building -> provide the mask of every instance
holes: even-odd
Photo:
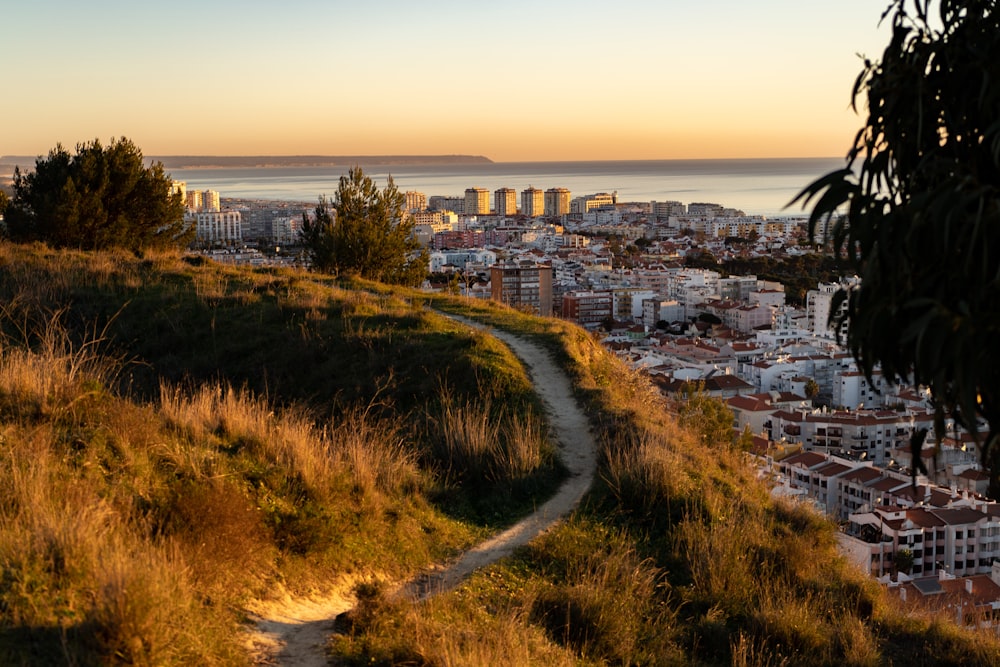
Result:
[[[221,210],[221,201],[219,192],[212,190],[204,190],[202,194],[201,210],[208,212],[217,212]]]
[[[427,199],[424,193],[413,191],[407,191],[405,194],[405,209],[409,212],[419,212],[427,209]]]
[[[613,301],[612,293],[608,291],[572,291],[562,295],[562,317],[585,327],[596,327],[612,317]]]
[[[822,283],[818,285],[818,289],[807,292],[806,299],[807,327],[814,336],[830,338],[834,338],[839,334],[842,340],[846,337],[847,329],[847,321],[842,322],[838,331],[834,329],[835,318],[841,315],[846,311],[847,305],[846,300],[840,303],[837,313],[833,312],[833,303],[836,293],[841,289],[849,290],[858,284],[857,278],[839,283]]]
[[[505,262],[491,267],[491,298],[516,308],[523,308],[535,314],[546,316],[552,316],[552,267],[529,260],[515,262]]]
[[[484,188],[469,188],[465,190],[464,207],[462,213],[465,215],[486,215],[490,214],[490,202],[489,191]]]
[[[429,198],[428,203],[428,208],[433,211],[450,211],[459,214],[464,214],[465,201],[464,197],[457,197],[434,195]]]
[[[194,214],[196,233],[196,239],[201,242],[211,244],[229,244],[243,242],[241,215],[239,211],[228,210],[226,211],[204,211]]]
[[[568,214],[570,210],[571,192],[565,188],[548,188],[544,194],[544,214],[547,216],[560,216]]]
[[[617,202],[617,192],[612,194],[606,193],[599,193],[575,198],[571,200],[569,212],[575,214],[585,214],[598,209],[614,209]]]
[[[650,214],[659,217],[682,216],[687,214],[687,208],[682,202],[676,201],[665,201],[661,202],[653,201],[650,204]]]
[[[542,190],[530,186],[521,192],[521,213],[526,216],[531,217],[538,217],[543,215],[545,211],[544,206],[545,202],[544,193]]]
[[[494,193],[494,214],[500,216],[513,216],[517,214],[517,193],[514,189],[505,187],[496,190]]]
[[[302,222],[301,218],[293,217],[281,217],[274,220],[272,224],[273,238],[274,242],[280,245],[290,245],[298,243],[300,240],[302,228]]]

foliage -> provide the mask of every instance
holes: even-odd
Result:
[[[124,246],[132,250],[185,245],[193,238],[194,230],[187,227],[183,219],[184,206],[179,193],[172,193],[172,181],[164,172],[162,163],[145,166],[141,151],[128,139],[120,138],[104,148],[98,140],[77,146],[73,156],[59,144],[45,159],[38,158],[33,172],[23,174],[17,168],[14,178],[14,196],[4,216],[10,238],[17,241],[44,241],[55,247],[72,247],[89,250]]]
[[[10,202],[10,199],[6,192],[0,189],[0,216],[3,216]]]
[[[733,443],[734,437],[733,429],[734,415],[727,405],[721,400],[710,395],[705,391],[703,383],[688,383],[678,397],[676,409],[679,423],[684,427],[699,435],[703,445],[710,447],[728,446]]]
[[[833,311],[846,299],[847,343],[866,375],[870,378],[878,367],[890,382],[914,382],[929,388],[938,406],[938,423],[942,425],[945,412],[976,434],[978,417],[986,420],[992,432],[979,447],[985,466],[991,470],[990,495],[1000,498],[1000,447],[995,446],[1000,422],[1000,353],[995,343],[1000,330],[1000,117],[1000,11],[993,0],[940,0],[934,13],[931,0],[894,0],[882,18],[891,15],[892,37],[879,62],[867,61],[854,87],[854,99],[865,98],[869,116],[847,155],[845,168],[826,175],[805,188],[796,199],[808,204],[817,197],[810,219],[811,233],[820,222],[833,223],[827,234],[835,250],[862,279],[858,290],[839,293]]]
[[[804,390],[806,397],[811,399],[816,397],[820,392],[820,387],[818,383],[813,378],[809,378],[805,384]]]
[[[426,275],[428,258],[413,235],[413,220],[405,214],[405,196],[399,192],[390,176],[385,189],[378,189],[372,179],[364,174],[360,167],[355,167],[339,180],[338,190],[332,204],[321,196],[313,219],[303,216],[303,239],[314,269],[336,275],[346,274],[393,284],[418,285]]]
[[[901,548],[895,553],[894,560],[895,568],[898,573],[910,574],[914,563],[914,554],[909,548]]]

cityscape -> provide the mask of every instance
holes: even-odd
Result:
[[[5,8],[8,100],[0,156],[0,664],[441,665],[1000,665],[1000,184],[1000,18],[994,0],[843,0],[838,3],[573,3],[551,0],[499,7],[470,3],[192,3],[170,6],[56,1]]]
[[[802,498],[839,522],[842,552],[871,575],[914,598],[952,589],[996,610],[1000,605],[1000,504],[984,499],[989,477],[980,469],[975,437],[950,422],[945,440],[935,443],[933,407],[928,393],[911,386],[892,386],[877,374],[868,380],[829,324],[834,293],[858,284],[853,276],[820,283],[793,300],[779,281],[725,273],[724,264],[734,258],[785,258],[815,254],[823,229],[810,240],[805,217],[765,218],[717,203],[668,201],[620,202],[615,192],[576,195],[564,187],[515,189],[469,187],[461,197],[405,192],[406,209],[430,258],[424,290],[453,291],[475,298],[492,299],[541,315],[562,317],[596,333],[607,347],[669,396],[694,385],[725,402],[734,414],[734,434],[750,436],[762,476],[770,480],[776,494]],[[186,193],[190,218],[197,224],[199,240],[217,261],[238,263],[301,262],[294,252],[275,257],[268,247],[294,248],[306,205],[226,200],[211,191]],[[916,432],[928,433],[926,460],[929,474],[912,477],[911,442]],[[707,255],[719,268],[691,268],[686,259]]]

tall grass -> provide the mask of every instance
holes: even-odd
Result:
[[[553,456],[553,450],[544,435],[540,419],[530,412],[519,414],[495,407],[490,400],[462,404],[445,391],[438,418],[432,421],[436,447],[436,457],[444,468],[447,476],[463,478],[473,483],[486,482],[495,484],[524,479],[537,471],[539,467]]]

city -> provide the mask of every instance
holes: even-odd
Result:
[[[530,312],[566,318],[600,335],[602,343],[669,396],[693,385],[725,402],[734,414],[734,437],[745,433],[752,437],[762,476],[771,480],[777,494],[805,498],[841,524],[840,545],[851,560],[911,600],[951,590],[966,605],[1000,609],[1000,505],[984,499],[989,477],[980,470],[975,437],[949,421],[950,436],[935,442],[933,407],[928,394],[918,388],[891,386],[879,374],[867,380],[828,324],[835,292],[857,285],[856,277],[818,283],[793,303],[781,282],[750,275],[725,275],[722,265],[733,258],[790,258],[815,254],[817,246],[807,237],[805,218],[766,218],[714,203],[618,202],[616,192],[575,196],[566,188],[530,189],[467,188],[463,197],[404,193],[417,238],[431,251],[425,289],[449,290],[476,298],[491,298]],[[212,191],[186,193],[190,220],[197,225],[198,239],[217,260],[239,263],[298,262],[294,251],[277,260],[259,249],[294,248],[306,204],[223,200]],[[917,432],[928,433],[924,452],[928,475],[911,475],[911,440]],[[691,268],[685,259],[707,254],[720,268]]]

